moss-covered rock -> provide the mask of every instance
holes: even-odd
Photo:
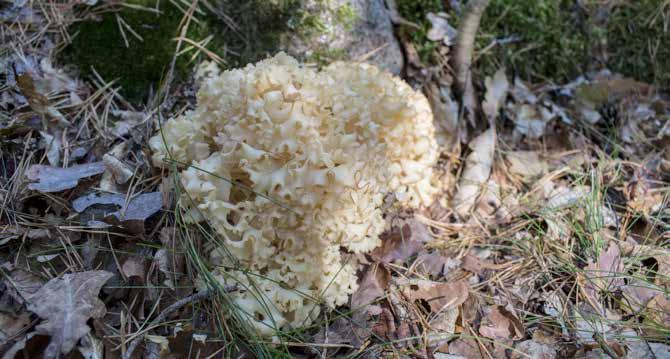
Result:
[[[396,74],[400,73],[403,67],[403,55],[399,44],[394,35],[394,30],[383,0],[304,0],[301,5],[292,24],[292,31],[285,34],[283,43],[289,53],[302,60],[315,62],[319,65],[324,65],[337,60],[357,60],[362,59],[384,69]]]

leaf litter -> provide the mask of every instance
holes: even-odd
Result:
[[[478,82],[483,91],[481,111],[490,126],[485,130],[459,130],[459,110],[477,108],[454,99],[447,67],[451,44],[456,35],[446,14],[431,13],[428,38],[438,47],[437,66],[423,64],[408,45],[408,80],[422,86],[434,109],[441,145],[454,149],[442,157],[444,193],[435,209],[388,215],[388,228],[381,247],[363,259],[359,286],[348,306],[325,318],[323,325],[290,338],[305,343],[290,350],[298,355],[363,353],[373,355],[448,358],[526,358],[597,357],[660,358],[668,356],[670,268],[669,252],[670,124],[667,98],[656,87],[605,71],[587,74],[565,85],[528,83],[502,69]],[[48,9],[18,1],[16,6],[0,9],[1,21],[31,27],[7,27],[6,40],[22,48],[0,54],[1,72],[8,85],[0,89],[0,127],[3,160],[0,223],[3,255],[0,303],[0,328],[4,334],[0,347],[12,356],[39,352],[54,356],[76,349],[85,357],[100,357],[102,352],[118,354],[137,335],[146,339],[147,354],[187,356],[191,347],[215,354],[233,340],[213,327],[218,314],[213,305],[196,313],[196,307],[175,314],[174,319],[188,319],[188,324],[166,324],[158,329],[143,327],[157,312],[192,292],[198,272],[186,251],[208,249],[196,240],[184,241],[190,235],[167,209],[180,199],[161,192],[172,187],[147,165],[142,131],[158,129],[156,110],[136,107],[121,98],[113,84],[100,79],[81,80],[49,58],[55,45],[53,37],[78,16],[67,7]],[[177,87],[170,94],[173,102],[159,106],[163,118],[182,112],[192,99]],[[44,11],[55,11],[62,23],[45,21],[55,15]],[[31,42],[18,41],[26,35],[35,36]],[[34,32],[42,25],[54,31]],[[41,333],[49,336],[49,342],[40,342]]]

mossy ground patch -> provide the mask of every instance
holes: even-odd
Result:
[[[117,80],[116,84],[121,86],[121,93],[130,100],[135,102],[145,100],[152,90],[156,90],[175,53],[177,43],[175,39],[179,36],[181,23],[187,8],[175,2],[164,0],[130,0],[111,8],[106,4],[106,10],[95,17],[72,26],[70,32],[74,39],[61,55],[61,62],[76,64],[84,77],[91,77],[94,69],[106,81]],[[246,1],[241,0],[220,2],[210,7],[199,6],[185,36],[195,42],[202,43],[205,48],[224,59],[227,66],[238,67],[257,60],[275,52],[281,32],[286,30],[286,22],[292,14],[291,9],[297,4],[297,0],[271,2],[262,0]],[[176,76],[183,77],[192,71],[194,48],[181,54],[176,64]],[[221,15],[227,16],[228,22]],[[185,43],[182,48],[188,47]]]
[[[492,0],[481,21],[477,42],[476,70],[485,76],[492,75],[499,68],[504,66],[526,80],[564,82],[583,74],[593,62],[593,49],[601,40],[606,39],[608,56],[607,67],[626,76],[667,88],[670,84],[670,61],[664,61],[670,54],[670,48],[664,44],[670,43],[670,6],[662,0],[643,0],[630,2],[614,7],[603,25],[597,25],[592,17],[598,5],[586,1],[586,5],[574,0]],[[441,0],[397,0],[398,10],[404,18],[420,25],[421,29],[409,31],[411,40],[416,47],[422,60],[429,63],[437,44],[427,39],[426,34],[431,25],[424,16],[429,12],[449,11],[451,25],[457,26],[460,15],[453,9],[445,8]]]

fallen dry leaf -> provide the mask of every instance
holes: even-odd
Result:
[[[491,122],[497,118],[499,111],[507,96],[509,88],[509,83],[505,74],[504,68],[501,68],[495,73],[493,78],[486,77],[485,81],[486,89],[486,93],[484,101],[482,105],[482,109]]]
[[[591,192],[591,188],[589,186],[581,185],[571,187],[560,187],[552,188],[546,197],[547,197],[546,208],[553,210],[572,206],[576,204],[580,201],[584,201]]]
[[[500,270],[501,266],[487,260],[471,254],[467,254],[462,258],[461,263],[461,268],[468,271],[479,275],[483,274],[484,270]]]
[[[512,119],[515,124],[515,133],[533,139],[538,139],[544,135],[546,125],[553,116],[546,116],[549,114],[541,110],[545,110],[539,106],[535,106],[526,104],[514,106],[509,110],[512,115]]]
[[[357,310],[363,309],[372,315],[379,315],[381,311],[380,307],[377,305],[370,305],[373,303],[379,298],[383,296],[388,285],[390,275],[386,269],[382,266],[373,266],[368,267],[360,282],[357,290],[351,295],[351,308],[356,311]]]
[[[27,347],[26,346],[30,340],[38,334],[34,332],[30,332],[22,338],[14,343],[9,349],[3,353],[2,359],[13,359],[18,356],[16,355]]]
[[[663,329],[670,327],[670,300],[666,294],[662,295],[658,295],[649,301],[646,313],[645,314],[645,320],[656,324],[649,327],[646,331],[656,336],[664,336],[668,333]],[[659,326],[660,328],[656,330],[655,326]]]
[[[460,217],[466,218],[473,207],[483,187],[490,176],[495,148],[496,137],[494,129],[489,129],[470,142],[469,146],[472,151],[468,156],[465,163],[465,168],[459,182],[459,188],[454,198],[454,206]]]
[[[104,359],[104,345],[102,341],[96,338],[90,333],[89,333],[83,337],[80,342],[81,345],[77,347],[77,349],[84,359]]]
[[[468,359],[482,359],[490,357],[479,345],[474,339],[468,338],[459,338],[449,344],[449,354],[459,356]]]
[[[426,14],[426,19],[431,23],[431,27],[427,33],[427,38],[432,41],[441,41],[447,46],[451,46],[457,35],[457,30],[449,24],[448,19],[438,14],[430,13]]]
[[[144,221],[159,211],[160,211],[163,205],[163,200],[161,192],[150,192],[137,195],[133,197],[128,201],[125,195],[104,193],[103,194],[93,193],[75,199],[72,204],[74,210],[81,213],[90,207],[98,205],[112,205],[120,209],[111,213],[105,212],[103,220],[106,223],[112,225],[118,225],[134,233],[140,233],[144,232]]]
[[[546,173],[548,170],[548,165],[546,161],[542,160],[536,151],[510,151],[505,154],[505,158],[509,163],[508,168],[510,172],[519,176],[526,182],[531,182],[534,178],[539,177]]]
[[[552,346],[547,344],[539,343],[533,340],[527,340],[519,343],[515,346],[515,350],[511,354],[511,359],[533,358],[534,359],[553,359],[556,357],[557,353],[556,349]]]
[[[29,189],[45,192],[58,192],[73,188],[78,184],[80,179],[97,175],[103,172],[105,167],[101,161],[92,163],[70,166],[72,167],[62,168],[40,165],[31,165],[26,172],[26,177],[31,180],[38,182],[27,185]]]
[[[51,166],[60,166],[60,152],[62,147],[60,137],[57,135],[52,135],[44,131],[40,131],[40,135],[43,137],[40,143],[46,151],[46,156],[48,161]]]
[[[465,280],[460,280],[452,282],[439,282],[417,279],[411,279],[399,278],[396,283],[401,290],[403,295],[411,302],[420,301],[425,301],[429,306],[433,313],[438,313],[451,307],[456,307],[462,304],[468,298],[469,292],[469,286]]]
[[[72,203],[74,210],[81,213],[89,207],[95,205],[114,205],[121,208],[120,210],[109,214],[115,217],[119,220],[123,221],[134,220],[145,220],[162,208],[162,194],[159,192],[150,192],[138,195],[131,198],[126,205],[126,196],[117,194],[101,194],[93,193],[76,199]]]
[[[634,277],[628,280],[626,285],[621,287],[622,293],[626,300],[625,305],[621,307],[630,314],[638,312],[648,305],[649,302],[658,295],[663,295],[661,288],[656,287],[645,281],[637,279]]]
[[[664,248],[645,245],[639,245],[623,242],[621,245],[622,256],[640,261],[651,258],[656,261],[657,268],[654,270],[655,274],[655,279],[654,283],[658,286],[664,288],[670,288],[670,250]]]
[[[158,269],[164,274],[165,278],[164,284],[173,289],[177,284],[181,276],[184,272],[185,261],[182,249],[179,242],[176,240],[175,229],[174,227],[163,227],[160,232],[159,237],[163,247],[157,251],[154,256],[154,262],[158,264]]]
[[[662,343],[658,343],[648,342],[644,340],[637,340],[633,339],[631,344],[628,345],[627,358],[634,359],[653,359],[670,358],[670,346]]]
[[[30,314],[25,312],[17,313],[6,313],[0,312],[0,352],[3,352],[9,348],[11,344],[20,333],[29,328],[29,325],[31,321]]]
[[[114,179],[117,184],[123,184],[127,183],[129,179],[133,176],[134,172],[128,165],[124,163],[116,157],[110,154],[105,154],[102,159],[104,164],[106,168],[112,175]]]
[[[44,281],[42,279],[30,272],[22,269],[13,269],[10,273],[6,280],[6,284],[8,289],[8,294],[14,298],[19,303],[24,303],[26,299],[35,293],[44,285]]]
[[[451,259],[436,252],[423,252],[418,255],[412,266],[414,270],[421,274],[431,276],[434,280],[444,275],[445,264]]]
[[[596,343],[598,337],[606,337],[613,328],[614,323],[617,323],[620,318],[617,314],[601,308],[596,309],[587,304],[581,304],[578,308],[574,308],[571,318],[573,320],[575,328],[574,327],[576,338],[583,343]]]
[[[28,309],[38,315],[44,321],[35,328],[38,333],[51,336],[51,340],[44,353],[45,358],[56,358],[71,351],[80,339],[91,330],[86,322],[91,318],[102,318],[106,311],[104,303],[98,299],[98,294],[105,282],[111,278],[114,274],[104,271],[89,271],[76,273],[66,274],[61,278],[55,278],[46,283],[42,288],[28,298]]]
[[[356,312],[349,318],[339,318],[326,326],[322,326],[318,333],[313,337],[314,343],[325,344],[350,344],[356,347],[360,347],[371,334],[373,330],[369,327],[372,323],[366,319],[367,315],[362,312]]]
[[[452,338],[456,330],[456,322],[460,313],[459,307],[448,307],[448,308],[435,315],[431,315],[428,321],[429,331],[427,337],[429,346],[437,346]]]
[[[122,266],[121,270],[124,276],[129,279],[132,278],[137,278],[143,283],[145,280],[146,271],[145,268],[145,261],[143,257],[134,256],[125,260]]]
[[[386,232],[381,235],[382,245],[374,250],[371,255],[374,260],[384,263],[390,263],[407,260],[421,250],[426,242],[432,239],[428,226],[414,218],[402,220],[401,225],[393,227],[390,232]]]
[[[591,262],[584,268],[585,284],[585,289],[592,299],[597,299],[598,292],[603,291],[612,291],[617,289],[624,285],[624,281],[622,277],[624,270],[619,247],[613,242],[610,243],[606,250],[601,252],[596,262]]]
[[[492,306],[486,309],[487,313],[482,322],[479,329],[479,333],[485,337],[498,341],[506,342],[512,340],[519,340],[523,338],[525,331],[522,323],[516,316],[501,306]]]

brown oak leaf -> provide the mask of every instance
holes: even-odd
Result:
[[[28,309],[45,320],[35,328],[38,333],[51,336],[51,340],[44,353],[44,358],[54,358],[71,351],[79,340],[91,330],[86,322],[91,318],[100,318],[107,312],[104,304],[97,296],[104,283],[112,277],[112,273],[105,271],[98,270],[67,274],[60,278],[55,278],[46,283],[42,288],[28,298]]]

